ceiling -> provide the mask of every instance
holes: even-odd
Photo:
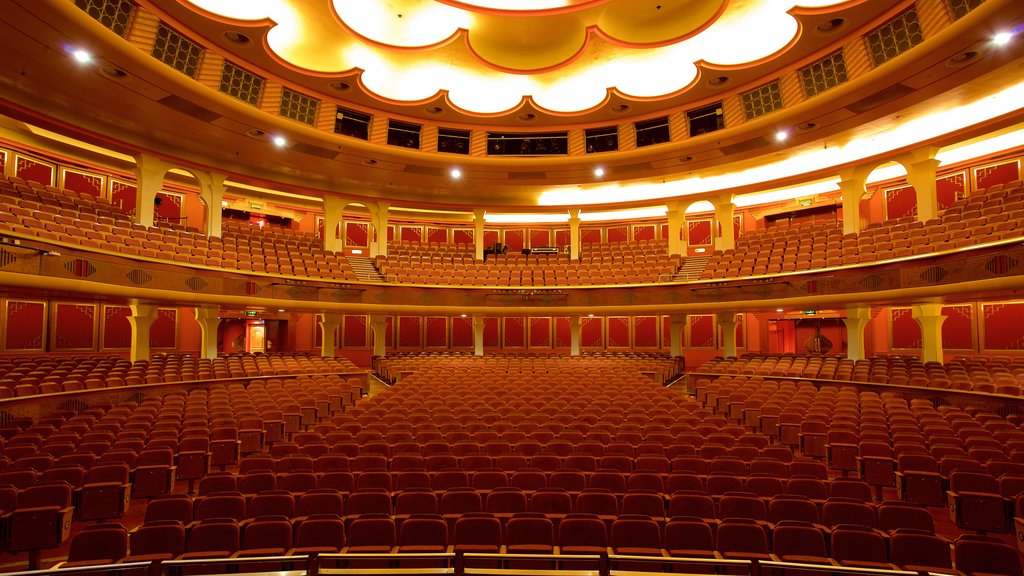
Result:
[[[38,140],[28,123],[123,154],[149,153],[227,174],[233,181],[307,195],[341,194],[356,199],[384,199],[398,205],[436,209],[493,206],[508,210],[563,205],[639,206],[676,197],[742,193],[832,176],[845,164],[904,149],[923,140],[940,146],[1024,122],[1021,101],[948,126],[934,126],[930,114],[982,105],[1024,77],[1024,41],[1018,39],[997,51],[989,45],[992,33],[1024,27],[1024,2],[991,0],[908,53],[819,96],[755,120],[737,123],[717,132],[644,148],[594,155],[518,158],[450,155],[365,142],[299,124],[225,96],[173,70],[92,20],[67,0],[6,0],[0,17],[0,112],[16,120],[4,126]],[[551,130],[627,123],[731,97],[792,71],[853,40],[912,4],[887,0],[790,2],[741,0],[472,0],[334,0],[330,2],[307,0],[141,0],[142,5],[189,36],[267,78],[319,98],[394,118],[479,130]],[[857,156],[832,156],[822,165],[802,161],[805,155],[855,144],[878,146]],[[897,140],[885,149],[878,137],[913,120],[924,123],[919,140]],[[78,66],[67,54],[75,46],[86,46],[97,56],[91,66]],[[262,134],[288,133],[289,146],[276,150]],[[109,157],[101,162],[130,171],[131,162]],[[784,127],[793,131],[784,145],[771,136]],[[457,163],[464,177],[455,183],[448,172]],[[596,163],[605,168],[605,177],[594,178]],[[780,173],[760,169],[781,162]]]

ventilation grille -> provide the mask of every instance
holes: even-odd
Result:
[[[152,55],[165,64],[191,78],[195,78],[202,54],[202,48],[161,23],[158,27],[152,51]]]
[[[915,9],[911,9],[896,17],[867,35],[868,48],[873,62],[876,67],[896,57],[922,42],[923,36],[917,14]]]
[[[747,119],[750,120],[760,117],[783,108],[783,102],[780,82],[777,80],[753,90],[743,93],[741,96],[745,114]]]
[[[287,88],[283,88],[279,114],[284,117],[310,125],[314,125],[316,118],[319,104],[319,100],[313,98],[294,91]]]
[[[134,9],[134,4],[128,0],[75,0],[76,6],[109,29],[120,36],[126,36]]]
[[[958,20],[985,2],[982,0],[949,0],[949,5],[953,18]]]
[[[807,97],[813,97],[846,82],[848,77],[842,50],[840,50],[800,70],[800,77]]]
[[[220,91],[254,106],[258,105],[263,85],[263,79],[229,62],[225,61],[222,72]]]

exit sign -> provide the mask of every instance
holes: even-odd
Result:
[[[258,316],[259,312],[255,310],[245,310],[245,315],[250,317],[254,317]]]

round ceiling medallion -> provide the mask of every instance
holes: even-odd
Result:
[[[329,83],[330,88],[337,91],[347,91],[351,89],[351,85],[349,83],[342,81],[333,81]]]
[[[616,104],[611,107],[610,110],[615,113],[623,113],[629,110],[630,106],[627,104]]]
[[[223,33],[224,38],[231,42],[235,44],[242,45],[246,45],[251,43],[249,36],[241,32],[234,30],[228,30]]]

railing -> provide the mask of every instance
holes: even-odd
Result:
[[[828,573],[845,576],[912,576],[920,572],[892,569],[847,567],[827,558],[822,564],[777,561],[772,555],[770,560],[739,560],[716,558],[622,555],[613,553],[576,555],[548,554],[467,553],[443,552],[435,553],[343,553],[237,558],[220,558],[134,562],[68,567],[59,564],[48,570],[10,572],[10,576],[44,576],[84,574],[114,576],[143,573],[147,576],[168,576],[240,573],[258,573],[285,576],[351,575],[362,574],[374,575],[389,574],[425,575],[538,576],[550,574],[557,576],[634,576],[670,573],[688,573],[687,567],[694,565],[706,566],[718,572],[729,568],[729,573],[753,576],[770,576],[774,571]],[[525,561],[548,563],[544,569],[517,569],[508,566]],[[651,564],[658,564],[661,570],[631,570],[626,568],[639,563],[650,569]],[[437,564],[430,567],[408,567],[408,562]],[[563,563],[569,562],[593,566],[565,568]],[[480,567],[481,563],[495,566]]]

